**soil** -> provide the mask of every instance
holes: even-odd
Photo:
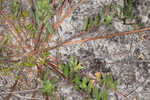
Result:
[[[54,57],[58,51],[61,62],[62,61],[65,62],[71,57],[76,57],[83,67],[82,71],[87,74],[95,77],[94,73],[99,72],[103,73],[107,72],[111,73],[118,83],[116,88],[116,92],[109,91],[109,96],[108,100],[150,100],[150,94],[149,96],[150,90],[150,39],[140,39],[138,34],[134,32],[134,34],[118,36],[117,37],[100,39],[96,40],[87,41],[82,43],[76,44],[66,45],[61,47],[56,50],[49,51]],[[83,4],[69,16],[63,22],[58,30],[58,34],[60,35],[62,41],[66,40],[70,37],[78,34],[83,30],[84,18],[95,15],[100,8],[104,8],[108,4],[119,4],[123,6],[123,0],[84,0]],[[127,25],[123,24],[123,21],[119,21],[114,17],[110,26],[106,28],[106,25],[100,25],[97,29],[87,33],[78,38],[74,39],[77,40],[84,39],[88,37],[93,37],[105,34],[110,34],[112,33],[128,31],[134,29],[133,25]],[[85,98],[68,83],[64,80],[60,80],[57,84],[58,100],[85,100]],[[149,12],[150,14],[150,9],[148,4],[149,0],[137,0],[137,4],[135,5],[134,12],[137,17],[140,21],[144,27],[148,27],[150,21]],[[0,100],[7,100],[3,98],[5,98],[8,94],[2,95],[1,92],[8,92],[15,82],[15,80],[12,76],[14,75],[9,75],[7,76],[0,76],[0,96]],[[31,70],[35,70],[35,73],[28,74],[29,68],[23,69],[24,75],[29,83],[33,83],[28,86],[25,86],[26,89],[32,89],[29,87],[35,87],[34,84],[34,78],[37,74],[36,67]],[[31,100],[32,92],[26,93],[14,93],[10,100]],[[140,32],[141,36],[145,35],[146,37],[150,37],[150,31]],[[41,94],[38,92],[35,98],[40,100],[44,100]],[[23,82],[26,80],[24,79],[21,81]],[[23,98],[28,97],[30,98]],[[48,44],[51,45],[51,43]],[[20,90],[15,90],[18,91]]]

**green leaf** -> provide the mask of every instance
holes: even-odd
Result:
[[[85,18],[84,21],[84,30],[87,30],[88,22],[88,18]]]
[[[46,75],[45,73],[44,79],[45,80],[41,81],[42,86],[41,91],[43,93],[48,93],[48,95],[53,95],[51,94],[55,91],[56,87],[56,78],[52,78],[51,80],[48,80],[48,70],[46,70]]]
[[[47,22],[46,27],[48,31],[47,36],[50,34],[52,34],[54,31],[52,26],[48,23]]]
[[[46,69],[44,77],[44,80],[48,80],[49,70],[47,67]]]
[[[107,91],[104,89],[103,89],[100,94],[100,98],[103,100],[108,100],[107,98],[108,94],[107,96]],[[99,100],[98,98],[97,100]]]
[[[44,93],[48,92],[47,93],[51,94],[53,89],[53,87],[49,80],[48,80],[44,82],[43,83],[42,92]]]
[[[88,94],[89,96],[90,94],[92,89],[92,85],[90,81],[87,88]]]
[[[114,89],[116,85],[116,82],[114,81],[112,76],[111,75],[107,75],[106,78],[106,86],[111,89]]]
[[[62,71],[64,70],[64,65],[63,64],[59,64],[58,68]]]
[[[34,61],[34,60],[33,56],[25,58],[28,60],[22,64],[26,65],[25,66],[31,67],[35,66]]]
[[[53,78],[50,80],[52,84],[56,84],[56,82],[57,78],[55,78],[57,77]]]
[[[90,80],[88,78],[84,77],[80,86],[82,86],[80,87],[84,89],[87,88],[87,82]]]
[[[28,17],[29,15],[27,10],[23,10],[22,13],[22,14],[24,17]]]
[[[89,21],[88,28],[91,28],[92,27],[94,22],[92,17],[90,17]]]
[[[73,67],[73,68],[77,66],[78,65],[78,61],[74,58],[71,58],[69,61],[69,66]]]
[[[36,1],[34,7],[35,5],[35,17],[38,24],[39,25],[44,23],[47,28],[47,25],[45,24],[47,24],[49,19],[51,18],[52,14],[52,6],[51,8],[49,0],[43,0],[45,1],[41,0],[37,0],[39,1]]]
[[[111,21],[112,21],[113,15],[113,14],[105,16],[104,17],[105,21],[104,24],[108,27],[109,26]]]
[[[17,63],[17,67],[23,67],[24,63],[23,65],[22,61],[20,61]]]
[[[98,91],[97,87],[95,86],[93,90],[93,96],[97,99],[95,100],[100,100],[100,93]],[[102,98],[102,100],[103,100],[103,99]]]
[[[99,20],[98,15],[95,17],[94,24],[95,25],[99,24]]]
[[[65,66],[64,69],[64,74],[66,78],[68,78],[69,72],[69,66]]]
[[[78,85],[75,85],[74,88],[79,91],[80,89]]]
[[[73,82],[78,85],[82,84],[81,83],[79,79],[79,75],[77,74],[76,74],[74,79]]]
[[[111,16],[107,16],[106,19],[106,23],[110,23],[112,19],[113,15],[109,15]]]
[[[18,1],[16,0],[14,0],[12,4],[12,6],[11,10],[13,14],[17,17],[20,9],[20,5]]]
[[[99,82],[100,86],[101,85],[106,81],[104,79],[100,79]]]
[[[78,65],[78,63],[76,59],[75,58],[71,58],[68,63],[67,65],[68,65],[70,69],[70,73],[74,73],[75,71],[75,69]]]
[[[123,15],[128,18],[133,18],[134,17],[133,14],[133,2],[134,4],[136,0],[124,0],[124,6],[123,11]]]

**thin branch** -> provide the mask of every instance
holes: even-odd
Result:
[[[0,60],[0,63],[8,63],[13,62],[11,63],[16,63],[20,60]]]
[[[144,29],[139,29],[126,32],[122,32],[110,34],[105,34],[100,36],[87,38],[82,40],[73,41],[64,43],[64,45],[72,44],[76,44],[84,42],[91,40],[95,40],[99,39],[110,38],[123,35],[128,35],[133,33],[146,31],[150,30],[150,28],[142,28]]]
[[[99,39],[110,38],[118,36],[127,35],[137,32],[141,32],[150,30],[150,27],[146,28],[140,29],[128,31],[126,32],[122,32],[109,34],[101,35],[96,37],[88,38],[81,40],[73,41],[67,42],[69,41],[62,42],[62,43],[55,46],[42,49],[41,51],[44,50],[45,51],[52,50],[64,45],[75,44],[81,43],[84,42],[91,40],[95,40]]]
[[[35,88],[37,89],[25,90],[21,91],[9,92],[1,92],[0,95],[4,95],[12,93],[10,94],[16,94],[29,92],[39,91],[40,88]]]
[[[46,61],[47,65],[51,66],[49,68],[56,72],[62,77],[67,80],[64,74],[60,72],[57,68],[57,66],[56,66],[47,60]]]
[[[37,97],[39,98],[34,98],[25,96],[17,95],[19,94],[15,94],[13,95],[22,99],[30,99],[35,100],[33,99],[38,100],[42,100],[42,98]]]
[[[42,24],[42,25],[38,30],[38,32],[35,38],[34,39],[34,46],[35,44],[34,50],[38,49],[40,40],[41,35],[44,28],[44,24]]]

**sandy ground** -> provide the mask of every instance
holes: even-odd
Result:
[[[61,57],[60,60],[67,61],[70,57],[74,56],[81,62],[83,67],[84,67],[83,72],[89,75],[93,75],[94,78],[94,72],[110,72],[118,82],[117,89],[117,95],[118,99],[116,97],[113,92],[110,92],[108,100],[146,100],[150,100],[150,70],[150,40],[146,39],[143,40],[139,38],[137,33],[134,34],[119,36],[111,38],[103,39],[88,41],[83,43],[72,45],[67,45],[60,48],[58,50]],[[62,39],[62,41],[67,39],[72,36],[78,34],[83,28],[83,22],[84,18],[96,14],[99,8],[104,8],[104,4],[112,4],[116,3],[122,5],[123,5],[123,0],[84,0],[84,3],[68,17],[65,20],[62,24],[60,29],[58,31]],[[122,21],[118,21],[114,18],[111,25],[107,28],[105,25],[101,25],[97,30],[87,33],[81,37],[75,39],[77,40],[101,35],[132,30],[134,28],[130,25],[124,25]],[[58,84],[58,88],[59,100],[84,100],[81,94],[76,91],[73,87],[63,80],[59,80]],[[150,20],[148,15],[150,11],[149,6],[146,5],[148,0],[138,0],[136,0],[140,2],[135,6],[135,16],[141,18],[141,22],[143,23],[145,27],[149,26],[149,22]],[[4,77],[0,76],[0,93],[3,91],[8,91],[14,82],[12,77],[11,79],[10,75]],[[29,100],[31,99],[26,99],[21,96],[29,97],[32,95],[29,93],[24,94],[13,94],[11,100]],[[150,32],[148,31],[141,33],[147,36],[145,37],[150,37]],[[32,76],[27,77],[29,82],[33,82]],[[55,56],[57,50],[52,50],[54,51],[49,51]],[[0,95],[0,100],[4,100],[5,95]],[[35,97],[43,99],[40,94]],[[70,34],[66,33],[70,32]]]

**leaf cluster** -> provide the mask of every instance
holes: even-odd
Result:
[[[104,15],[102,11],[100,8],[98,14],[95,15],[95,16],[87,18],[84,19],[84,30],[87,30],[94,27],[98,27],[103,24],[107,26],[108,27],[111,23],[112,19],[114,15],[112,14],[109,15],[107,11],[108,7],[105,12],[105,13]]]
[[[79,73],[81,68],[83,67],[78,67],[79,65],[78,66],[77,60],[71,59],[68,63],[64,65],[60,65],[59,67],[63,72],[65,76],[68,80],[71,80],[74,84],[74,88],[79,91],[83,91],[87,93],[89,98],[92,98],[89,100],[107,100],[107,94],[108,96],[107,89],[111,89],[111,90],[115,89],[116,83],[113,78],[112,75],[108,74],[104,75],[106,76],[97,77],[99,78],[95,84],[94,84],[90,78],[84,76]],[[101,88],[100,89],[96,86],[99,85]],[[75,70],[77,67],[79,68],[77,69],[79,70]]]
[[[40,63],[38,64],[43,65],[45,64],[46,57],[50,54],[45,52],[44,52],[40,53],[42,54],[40,59],[36,59],[35,56],[30,56],[26,57],[22,60],[20,60],[20,61],[16,63],[12,63],[11,65],[5,64],[4,63],[2,64],[1,65],[0,71],[4,74],[2,75],[7,75],[13,71],[14,70],[19,70],[17,69],[22,68],[26,66],[27,67],[34,67],[36,63]],[[0,60],[7,60],[10,58],[6,57],[1,57]],[[5,65],[5,69],[4,67]]]
[[[125,17],[129,18],[133,18],[134,17],[133,14],[133,6],[136,0],[124,0],[124,7],[122,8],[123,14]]]
[[[52,95],[53,93],[56,89],[56,78],[49,79],[49,69],[47,68],[44,76],[44,80],[41,81],[42,86],[41,91],[43,94],[47,93],[48,95]]]
[[[50,23],[49,24],[49,20],[53,15],[53,13],[52,8],[50,4],[50,0],[43,0],[45,1],[41,0],[36,0],[34,5],[35,9],[35,12],[33,12],[37,23],[38,25],[39,26],[43,24],[46,26],[47,30],[49,33],[53,33],[53,29]]]
[[[12,4],[11,11],[12,12],[14,16],[11,17],[14,19],[14,17],[18,17],[21,9],[20,3],[16,0],[13,0]]]
[[[119,17],[119,19],[133,19],[134,18],[133,13],[133,8],[136,2],[136,0],[126,0],[122,1],[124,2],[123,8],[121,5],[116,4],[112,5],[112,9],[113,7],[117,12],[117,13],[114,14],[118,17]],[[117,10],[119,9],[119,14],[118,11]],[[124,18],[122,18],[122,17],[123,17]]]
[[[77,73],[81,68],[82,70],[82,67],[79,63],[78,65],[78,61],[76,59],[72,58],[71,58],[69,62],[70,63],[64,64],[66,65],[61,64],[59,65],[59,69],[63,71],[65,76],[65,77],[69,79],[69,78],[72,79],[74,74]]]

